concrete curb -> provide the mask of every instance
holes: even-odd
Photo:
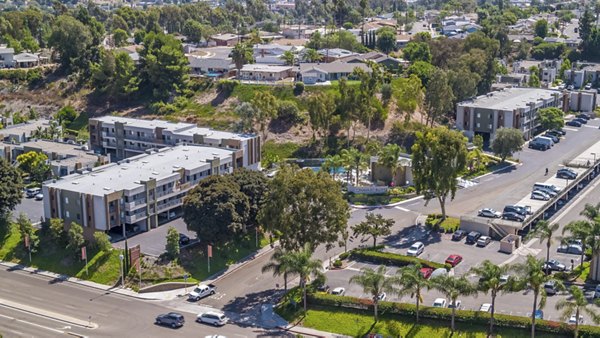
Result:
[[[252,254],[248,255],[241,260],[242,262],[227,270],[220,275],[219,276],[220,271],[210,276],[202,282],[209,283],[213,283],[244,267],[245,265],[262,256],[274,250],[278,246],[279,240],[270,245],[262,248],[253,256]]]

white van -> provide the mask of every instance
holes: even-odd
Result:
[[[553,147],[554,145],[554,141],[550,138],[542,136],[538,136],[533,139],[534,142],[544,144],[548,146],[548,148]]]
[[[27,188],[25,192],[27,197],[29,198],[33,198],[34,197],[38,194],[41,193],[41,189],[39,188]]]
[[[544,191],[548,190],[553,191],[556,193],[558,193],[562,190],[561,189],[552,184],[542,183],[541,183],[538,182],[533,185],[533,190],[540,190]]]
[[[200,314],[197,317],[197,322],[209,324],[216,326],[222,326],[226,324],[228,320],[228,319],[223,313],[213,312],[208,312]]]

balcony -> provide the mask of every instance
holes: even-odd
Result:
[[[176,199],[163,204],[158,205],[157,209],[158,209],[159,212],[163,211],[166,209],[168,209],[181,205],[182,201],[181,199]]]

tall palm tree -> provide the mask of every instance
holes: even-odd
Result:
[[[582,249],[580,263],[581,268],[584,262],[584,258],[588,240],[591,239],[593,240],[590,235],[593,230],[593,226],[591,222],[583,220],[578,220],[576,221],[572,221],[565,225],[562,231],[563,236],[567,231],[570,235],[562,238],[566,240],[572,239],[581,240],[582,244]]]
[[[283,276],[284,278],[284,290],[287,291],[287,281],[290,276],[291,270],[290,259],[291,261],[291,254],[284,251],[281,247],[277,247],[274,252],[269,263],[265,264],[262,268],[262,273],[268,272],[272,272],[274,277]]]
[[[416,322],[419,323],[419,308],[422,301],[422,289],[431,287],[429,280],[425,279],[420,271],[421,265],[413,265],[404,267],[398,270],[393,282],[401,288],[395,292],[400,296],[407,295],[416,298]]]
[[[311,245],[307,243],[301,251],[291,251],[287,252],[288,258],[286,258],[288,267],[288,275],[297,275],[300,279],[300,286],[303,291],[303,303],[304,313],[307,309],[307,303],[306,290],[307,284],[312,276],[319,277],[324,277],[322,269],[322,260],[312,259],[312,255],[313,251]]]
[[[579,214],[587,218],[588,220],[593,221],[597,220],[600,215],[600,203],[599,203],[595,205],[586,203],[583,210]]]
[[[451,325],[451,331],[455,332],[455,316],[458,297],[463,296],[477,295],[477,288],[464,276],[458,277],[445,275],[447,276],[441,276],[431,279],[432,288],[436,289],[448,298],[452,306]]]
[[[493,332],[495,320],[494,316],[496,308],[495,305],[496,297],[501,293],[511,292],[512,280],[503,283],[501,276],[507,276],[510,268],[508,265],[499,266],[494,264],[488,260],[484,260],[481,265],[472,268],[471,272],[476,274],[480,278],[477,287],[478,291],[481,291],[487,294],[489,292],[491,296],[491,305],[492,303],[491,311],[489,333],[491,336]]]
[[[392,175],[391,182],[395,182],[396,174],[400,166],[399,158],[402,153],[402,148],[396,144],[390,143],[381,149],[378,155],[378,163],[390,169]]]
[[[550,249],[553,242],[553,237],[555,233],[559,229],[560,225],[557,223],[551,223],[545,220],[541,220],[536,224],[536,228],[526,236],[526,239],[534,238],[538,239],[540,243],[546,242],[547,253],[546,254],[546,262],[550,260]],[[546,273],[550,273],[548,272],[549,266],[546,266]]]
[[[393,280],[385,276],[386,267],[382,265],[375,270],[368,268],[363,268],[360,274],[352,276],[349,281],[350,283],[359,285],[363,287],[363,292],[370,294],[372,297],[374,308],[374,318],[376,323],[378,320],[378,307],[380,295],[384,292],[393,292]]]
[[[543,261],[536,259],[536,257],[532,255],[528,255],[526,261],[522,263],[513,266],[513,270],[516,271],[519,276],[517,284],[518,287],[523,289],[528,288],[532,291],[534,296],[531,317],[532,322],[531,325],[531,338],[535,337],[535,314],[538,308],[542,309],[546,303],[547,295],[543,286],[547,282],[554,279],[551,276],[547,275],[543,269]],[[564,289],[563,284],[555,280],[558,289]]]
[[[343,167],[344,163],[343,158],[339,155],[328,155],[322,165],[322,169],[330,173],[331,174],[333,179],[336,179],[339,169],[339,168]]]
[[[574,314],[576,319],[575,325],[574,336],[576,338],[578,337],[579,321],[580,312],[586,312],[595,324],[600,324],[600,315],[592,309],[588,308],[589,303],[583,291],[577,286],[574,285],[570,287],[571,300],[567,298],[559,300],[555,306],[556,310],[562,311],[560,318],[561,320],[565,321]]]
[[[356,174],[356,185],[358,186],[360,174],[362,170],[366,168],[367,162],[367,156],[356,148],[352,148],[348,149],[344,149],[341,151],[341,155],[344,160],[351,168],[355,170]]]
[[[288,50],[289,51],[285,51],[282,55],[281,58],[285,63],[285,64],[289,66],[293,66],[294,65],[296,61],[296,57],[294,53]]]
[[[254,59],[253,54],[252,48],[248,44],[244,43],[237,43],[234,47],[231,52],[231,57],[236,67],[238,76],[240,75],[240,71],[244,64],[248,63],[252,63]]]
[[[316,50],[311,48],[308,48],[304,50],[304,54],[303,58],[306,62],[311,63],[315,63],[321,61],[322,57]]]

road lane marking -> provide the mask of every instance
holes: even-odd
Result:
[[[578,129],[573,128],[563,127],[562,129],[570,131],[578,131]]]
[[[405,212],[409,212],[411,211],[407,209],[399,206],[394,207],[394,208]]]
[[[60,330],[49,327],[39,324],[31,322],[21,319],[0,314],[0,318],[4,318],[13,321],[19,322],[33,326],[40,328],[41,328],[58,333],[64,334],[65,332]]]
[[[95,329],[99,326],[95,323],[92,323],[72,317],[58,313],[44,310],[31,306],[14,302],[4,299],[0,299],[0,307],[17,311],[39,317],[59,322],[66,323],[80,327],[90,329]]]

